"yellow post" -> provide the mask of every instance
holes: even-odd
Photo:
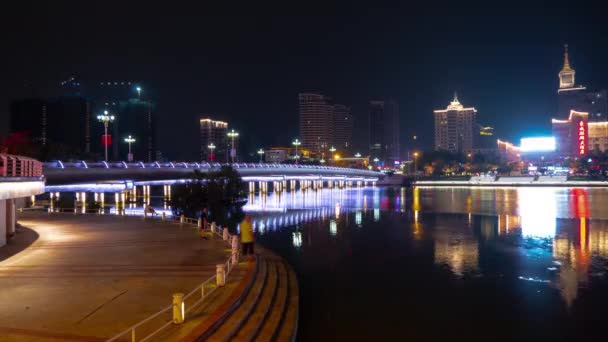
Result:
[[[221,287],[225,285],[225,274],[226,276],[225,269],[225,265],[223,264],[217,264],[216,267],[216,283],[218,287]]]
[[[184,322],[185,318],[185,307],[183,299],[184,295],[183,293],[176,293],[174,294],[173,295],[173,323],[176,324],[180,324]]]

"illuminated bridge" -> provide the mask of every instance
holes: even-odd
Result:
[[[281,191],[285,189],[334,187],[357,186],[375,183],[382,175],[378,172],[356,169],[328,166],[319,166],[284,164],[238,163],[230,164],[187,162],[148,163],[138,162],[132,163],[124,162],[69,162],[55,161],[44,164],[44,172],[47,182],[47,191],[78,191],[117,192],[131,190],[133,186],[169,185],[186,181],[196,169],[204,173],[218,171],[224,165],[229,165],[236,169],[245,182],[249,182],[249,191],[256,191],[256,183],[260,192],[269,192],[269,184],[273,190]]]
[[[15,234],[15,228],[17,220],[17,209],[24,207],[26,198],[39,194],[44,193],[44,179],[42,176],[42,163],[30,158],[5,154],[0,154],[0,247],[6,244],[6,241]]]

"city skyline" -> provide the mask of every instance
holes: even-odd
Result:
[[[601,41],[599,31],[583,29],[574,24],[584,19],[587,27],[594,27],[600,22],[591,8],[565,13],[559,9],[529,8],[527,14],[518,13],[518,27],[505,26],[517,13],[505,13],[500,17],[490,15],[474,25],[466,20],[480,13],[475,8],[448,6],[434,14],[424,10],[417,18],[408,14],[404,9],[379,10],[369,13],[351,13],[338,17],[263,17],[267,25],[243,17],[205,18],[199,27],[167,17],[174,27],[165,33],[148,25],[140,18],[127,18],[129,13],[142,9],[152,19],[163,14],[161,10],[128,4],[123,14],[113,14],[115,25],[97,28],[83,25],[83,20],[96,21],[107,16],[107,10],[88,11],[88,16],[65,18],[60,6],[41,5],[28,17],[15,16],[25,23],[15,30],[7,45],[26,57],[18,60],[8,55],[9,65],[13,65],[2,82],[4,108],[0,108],[0,134],[5,134],[9,100],[31,90],[27,85],[66,79],[71,74],[83,80],[104,79],[116,80],[147,79],[156,93],[149,95],[158,102],[159,149],[174,159],[191,159],[198,156],[199,151],[181,151],[173,136],[178,133],[188,145],[198,144],[198,131],[193,124],[201,112],[218,113],[217,118],[231,123],[240,128],[244,155],[255,157],[255,150],[260,147],[283,145],[298,135],[296,94],[302,92],[330,94],[340,103],[349,103],[355,121],[354,136],[363,138],[362,146],[367,140],[367,103],[375,98],[394,97],[401,105],[402,152],[408,149],[402,144],[411,136],[416,135],[421,146],[431,147],[433,142],[431,111],[445,105],[445,99],[457,90],[463,103],[474,103],[482,115],[483,123],[496,128],[496,136],[515,142],[521,136],[551,134],[550,119],[555,116],[558,81],[556,74],[562,67],[563,43],[569,43],[570,58],[578,79],[591,89],[604,89],[608,83],[608,69],[602,62],[608,55],[608,48],[594,42]],[[207,30],[217,33],[200,46],[187,45],[193,36]],[[36,51],[37,58],[47,58],[53,68],[41,68],[34,63],[32,51]],[[43,46],[22,42],[42,33]],[[320,41],[315,39],[337,26],[345,28]],[[74,52],[61,57],[53,54],[56,45],[58,50]],[[132,30],[141,39],[133,40],[122,34]],[[522,131],[517,122],[525,119],[531,124]],[[278,42],[283,44],[277,55],[269,53]],[[302,25],[312,19],[318,23],[314,28]],[[77,32],[65,31],[74,25],[83,28]],[[369,20],[370,25],[360,26],[362,16]],[[283,27],[280,33],[266,25]],[[433,27],[418,25],[434,21]],[[410,27],[422,27],[414,34]],[[484,25],[484,32],[478,31],[478,25]],[[173,57],[181,55],[184,63]],[[454,28],[454,22],[465,22]],[[286,37],[300,37],[292,41]],[[262,47],[253,49],[254,43]],[[129,54],[116,53],[129,50]],[[566,21],[573,25],[561,25]]]

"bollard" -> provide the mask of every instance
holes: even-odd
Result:
[[[210,230],[212,234],[215,234],[216,230],[217,227],[215,222],[212,222],[210,226]]]
[[[225,265],[223,264],[220,264],[216,265],[216,285],[219,287],[221,287],[225,285]]]
[[[176,324],[180,324],[184,322],[185,318],[185,310],[184,299],[183,301],[184,294],[182,293],[177,293],[173,294],[173,323]]]
[[[225,227],[223,230],[223,240],[226,241],[228,240],[228,235],[229,237],[228,231],[227,227],[226,229]]]
[[[144,204],[144,219],[148,218],[147,217],[147,205]]]
[[[239,255],[238,251],[234,251],[233,249],[232,254],[232,264],[234,265],[238,264],[239,260]]]
[[[233,253],[238,252],[238,236],[233,234],[231,242],[232,250]]]
[[[202,218],[198,218],[197,225],[198,228],[200,229],[204,228],[202,226]]]
[[[184,216],[183,213],[180,217],[180,223],[184,223],[185,219],[184,220]]]
[[[162,221],[165,221],[166,219],[166,213],[164,212],[162,212],[161,217]]]

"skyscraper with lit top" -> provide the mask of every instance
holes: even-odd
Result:
[[[474,136],[475,132],[477,110],[473,107],[464,107],[459,101],[455,92],[453,101],[448,105],[446,109],[434,110],[435,132],[435,150],[444,150],[452,152],[467,152],[473,149]]]

